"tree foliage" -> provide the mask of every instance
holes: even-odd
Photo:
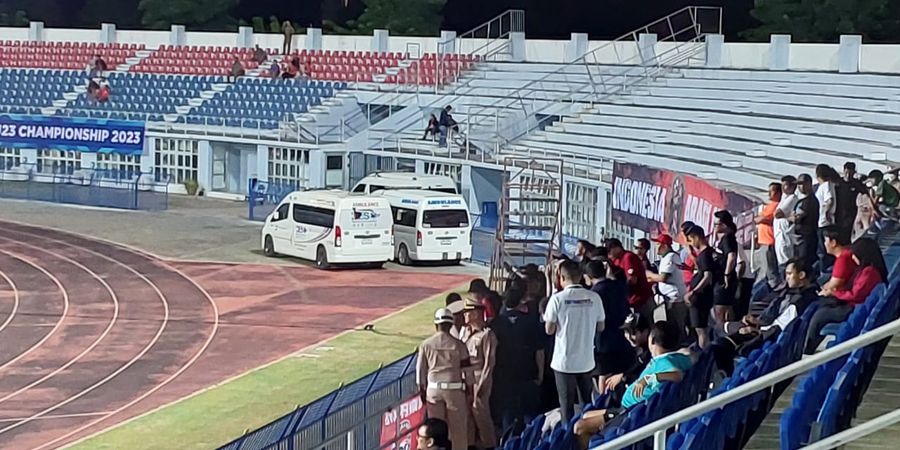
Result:
[[[189,29],[198,29],[210,31],[216,31],[225,30],[232,31],[237,22],[231,14],[232,10],[238,5],[239,0],[141,0],[138,7],[141,14],[141,20],[144,26],[154,29],[167,29],[174,24],[183,24]]]
[[[324,26],[327,31],[338,33],[357,34],[370,34],[376,29],[388,29],[391,34],[411,36],[433,36],[439,33],[443,18],[442,11],[447,0],[363,0],[366,10],[355,20],[349,20],[343,26],[330,21],[324,21]]]
[[[842,34],[861,34],[866,41],[896,40],[900,29],[900,2],[893,0],[756,0],[754,9],[750,13],[763,25],[742,33],[743,37],[753,40],[768,40],[770,34],[791,34],[794,42],[836,42]]]

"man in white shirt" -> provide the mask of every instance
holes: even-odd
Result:
[[[817,243],[817,254],[819,258],[819,264],[818,271],[823,272],[833,264],[834,258],[829,255],[824,246],[824,229],[835,224],[835,208],[836,204],[835,191],[835,185],[839,180],[839,176],[835,170],[826,164],[817,164],[815,172],[818,185],[815,196],[819,204],[819,209]]]
[[[789,219],[798,201],[796,193],[797,185],[797,180],[794,176],[788,175],[781,178],[782,186],[782,196],[775,213],[775,218],[773,223],[775,242],[775,250],[776,258],[779,268],[779,273],[783,275],[785,267],[788,261],[795,256],[796,237],[793,224]]]
[[[658,244],[657,254],[661,256],[658,269],[659,274],[648,271],[647,276],[649,281],[656,283],[656,290],[657,297],[661,297],[666,309],[666,320],[675,324],[679,332],[679,343],[685,338],[687,331],[688,310],[684,300],[686,288],[683,278],[682,263],[680,256],[673,248],[674,239],[669,234],[663,234],[651,240]]]
[[[581,285],[582,273],[579,264],[573,261],[567,260],[560,263],[557,272],[562,289],[550,297],[543,318],[547,334],[555,337],[551,367],[554,371],[563,423],[567,423],[574,415],[574,407],[579,397],[581,406],[591,402],[592,384],[591,373],[595,366],[593,342],[596,334],[602,332],[604,328],[605,315],[600,296]]]

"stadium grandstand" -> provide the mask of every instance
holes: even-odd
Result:
[[[900,347],[890,338],[900,330],[900,178],[900,46],[863,43],[860,35],[844,35],[834,44],[792,44],[790,35],[773,35],[766,43],[730,43],[723,36],[721,7],[684,7],[610,41],[593,41],[580,32],[558,41],[527,39],[523,10],[510,10],[465,33],[442,31],[440,37],[412,38],[377,30],[370,36],[323,35],[316,27],[294,36],[294,50],[283,53],[279,35],[260,34],[245,26],[235,33],[190,32],[176,25],[169,31],[46,29],[38,21],[25,28],[0,28],[0,197],[143,209],[164,209],[169,194],[197,194],[246,202],[251,220],[262,220],[291,191],[330,188],[349,190],[366,176],[384,171],[452,177],[476,219],[472,260],[490,267],[491,278],[435,314],[435,324],[449,334],[456,314],[476,323],[467,333],[485,333],[483,321],[469,316],[487,310],[506,369],[493,372],[494,396],[472,400],[477,417],[488,404],[495,414],[459,422],[435,391],[464,390],[462,379],[428,379],[435,360],[426,346],[267,424],[216,443],[221,450],[349,450],[502,448],[506,450],[645,449],[761,449],[890,448],[900,436],[900,399],[896,388]],[[511,370],[510,347],[544,357],[531,379]],[[510,341],[509,311],[534,320],[528,343]],[[111,130],[110,142],[96,145],[65,134],[78,127]],[[598,312],[572,312],[563,306],[602,297]],[[426,422],[426,412],[443,402],[443,422]],[[68,193],[72,184],[99,188],[90,195]],[[584,347],[590,368],[573,368]],[[460,443],[467,427],[477,429],[478,437]],[[530,383],[528,391],[508,391]]]

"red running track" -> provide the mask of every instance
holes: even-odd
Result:
[[[425,297],[459,285],[466,277],[437,274],[418,274],[378,271],[325,273],[304,267],[279,268],[264,265],[170,262],[135,249],[66,232],[0,221],[0,400],[0,449],[37,449],[56,448],[183,397],[399,309]]]

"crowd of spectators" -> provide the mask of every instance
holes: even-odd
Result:
[[[718,382],[734,371],[735,360],[775,338],[811,305],[819,304],[809,324],[804,351],[811,354],[820,347],[824,325],[845,321],[856,306],[864,302],[878,284],[886,282],[887,271],[878,243],[866,235],[866,230],[891,222],[899,199],[896,188],[877,170],[861,178],[849,162],[841,175],[827,165],[816,166],[815,180],[808,174],[787,176],[769,186],[768,199],[756,215],[756,244],[738,241],[734,216],[727,210],[716,211],[713,231],[690,222],[682,224],[677,237],[664,233],[634,242],[634,253],[618,239],[606,239],[601,245],[579,240],[572,256],[559,255],[545,267],[530,265],[514,270],[500,294],[476,279],[465,295],[450,294],[445,307],[435,312],[436,333],[419,348],[417,380],[430,417],[445,420],[453,450],[495,447],[501,438],[517,432],[536,414],[548,414],[547,424],[573,419],[578,409],[604,393],[610,399],[608,407],[591,411],[580,418],[573,429],[585,446],[591,435],[622,420],[624,412],[658,392],[662,383],[679,381],[703,351],[711,352],[718,368]],[[756,283],[766,283],[760,295],[750,299]]]

